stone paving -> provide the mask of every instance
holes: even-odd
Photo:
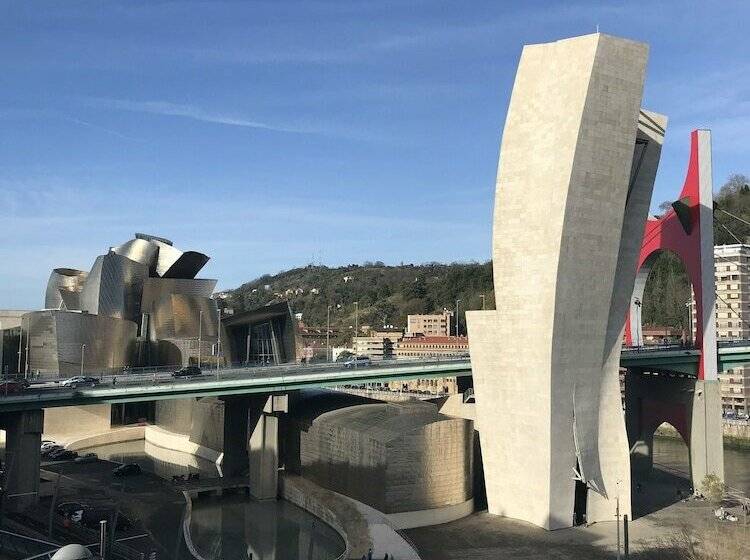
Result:
[[[405,531],[415,544],[424,560],[535,560],[539,559],[574,560],[612,559],[616,557],[616,524],[607,522],[549,532],[524,522],[492,515],[484,511],[451,523]],[[641,516],[629,524],[631,560],[648,551],[663,547],[665,540],[677,535],[685,528],[691,531],[718,531],[728,536],[735,531],[743,538],[750,538],[750,520],[745,527],[741,516],[738,523],[719,523],[713,514],[713,507],[705,501],[677,501],[677,488],[686,493],[687,481],[663,473],[643,483],[640,496],[635,497]]]

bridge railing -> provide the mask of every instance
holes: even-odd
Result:
[[[98,388],[122,388],[152,386],[166,387],[171,386],[182,386],[192,381],[257,379],[277,379],[281,385],[307,374],[330,372],[332,374],[344,371],[353,373],[360,372],[362,378],[373,377],[367,373],[373,373],[379,370],[408,367],[425,369],[425,373],[433,373],[435,365],[467,362],[467,358],[462,356],[441,356],[421,359],[397,359],[374,361],[367,365],[359,363],[356,367],[339,362],[294,363],[273,365],[244,365],[235,367],[203,368],[203,374],[190,379],[176,378],[171,374],[179,367],[137,368],[129,369],[116,374],[109,372],[89,373],[85,376],[98,378]],[[57,377],[32,383],[22,392],[26,397],[34,395],[41,399],[52,391],[87,389],[86,383],[81,383],[78,388],[62,383]],[[0,389],[0,397],[11,396],[16,393],[5,394]],[[334,380],[333,376],[329,379],[317,380],[323,383]]]
[[[691,344],[672,343],[668,344],[654,344],[635,346],[636,345],[631,346],[625,345],[622,346],[622,351],[627,352],[654,352],[676,350],[696,350],[697,348]]]

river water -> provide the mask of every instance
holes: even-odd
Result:
[[[687,477],[689,472],[688,448],[683,441],[674,438],[654,437],[654,462],[656,466],[663,465],[670,469],[680,471]],[[724,449],[724,455],[725,477],[727,485],[743,492],[750,498],[750,450]]]
[[[255,501],[243,495],[236,494],[219,497],[202,497],[194,501],[190,517],[184,525],[190,528],[182,533],[186,545],[175,548],[175,560],[193,560],[197,557],[208,560],[231,559],[276,560],[333,560],[344,551],[344,543],[336,531],[304,510],[286,501]],[[166,479],[179,474],[200,473],[202,477],[220,477],[220,471],[214,463],[187,454],[156,447],[141,440],[92,448],[101,458],[124,463],[136,462],[144,469]],[[158,532],[161,528],[153,526],[152,531]],[[169,527],[169,532],[175,533],[174,527]]]

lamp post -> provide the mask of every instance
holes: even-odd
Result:
[[[689,339],[692,347],[693,343],[693,321],[692,316],[693,318],[692,308],[693,302],[692,304],[692,298],[685,304],[688,310],[689,322],[688,321],[689,327]]]
[[[480,296],[482,304],[482,310],[486,310],[486,297],[484,294],[480,294]]]
[[[329,362],[331,361],[330,354],[330,319],[331,305],[327,305],[327,318],[326,341],[326,361]]]
[[[641,311],[642,303],[639,298],[634,298],[633,302],[636,307],[636,346],[639,347],[642,345],[642,339]]]
[[[461,301],[461,299],[456,299],[455,314],[456,312],[456,328],[455,330],[457,338],[459,335],[459,305]]]
[[[82,377],[84,373],[84,369],[85,351],[86,345],[85,343],[81,345],[81,361],[80,374]]]
[[[23,337],[23,316],[21,319],[21,324],[19,328],[19,336],[18,357],[17,374],[21,374],[21,363],[23,351],[22,352],[23,345],[22,347]]]
[[[219,373],[219,364],[221,353],[221,345],[220,347],[221,342],[220,338],[221,324],[221,311],[219,308],[218,313],[217,338],[216,354],[217,360],[216,367],[217,377]]]
[[[617,479],[616,486],[617,491],[616,498],[616,525],[617,531],[616,529],[617,537],[617,560],[620,560],[621,556],[620,555],[620,520],[619,497],[619,490],[621,481]]]
[[[358,336],[358,301],[354,301],[355,309],[355,329],[353,341],[354,359],[354,366],[357,370],[357,359],[358,355],[356,343],[356,339]]]
[[[29,367],[29,351],[30,329],[30,316],[27,320],[27,331],[26,335],[25,358],[24,377],[26,377],[28,373]]]
[[[199,322],[198,345],[198,366],[200,369],[201,365],[201,352],[202,330],[202,322],[203,310],[199,310]]]

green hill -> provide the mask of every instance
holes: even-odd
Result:
[[[486,309],[495,308],[491,262],[387,266],[381,262],[367,262],[362,265],[351,265],[333,268],[312,265],[258,278],[231,291],[221,305],[240,311],[283,300],[289,301],[295,313],[303,313],[303,322],[309,326],[325,326],[327,306],[331,304],[331,325],[339,334],[337,343],[350,337],[355,319],[355,302],[359,302],[359,324],[380,327],[387,325],[404,328],[407,314],[437,313],[445,309],[454,309],[456,298],[460,299],[461,334],[465,334],[465,310],[482,308],[481,295],[486,295]],[[643,300],[643,323],[688,329],[689,321],[686,303],[690,298],[690,285],[681,262],[675,255],[664,254],[657,261],[648,280]],[[717,195],[714,232],[716,244],[731,244],[750,237],[750,179],[743,175],[732,175]],[[745,223],[729,216],[724,211],[741,218]],[[669,202],[660,207],[668,210]]]
[[[333,268],[312,265],[258,278],[231,291],[222,305],[240,311],[277,301],[288,300],[294,312],[303,314],[303,322],[309,326],[326,326],[327,305],[331,305],[331,326],[342,334],[338,338],[343,341],[349,337],[355,321],[355,301],[359,306],[358,324],[379,327],[389,325],[405,329],[407,314],[440,312],[445,308],[454,310],[457,298],[461,300],[459,307],[461,316],[460,333],[465,334],[465,309],[482,309],[481,294],[486,295],[486,308],[494,308],[491,263],[461,263],[388,266],[380,262],[367,262],[362,265],[351,265]]]

